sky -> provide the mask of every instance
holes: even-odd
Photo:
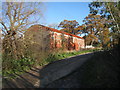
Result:
[[[88,4],[91,2],[46,2],[44,3],[45,9],[43,21],[42,19],[40,23],[47,25],[52,24],[58,24],[62,21],[66,19],[67,20],[76,20],[80,25],[84,23],[82,22],[84,19],[89,13],[89,9]]]
[[[81,25],[84,23],[82,22],[84,19],[89,13],[89,9],[88,4],[92,2],[43,2],[43,9],[42,7],[43,11],[42,9],[43,13],[43,17],[42,15],[40,22],[38,23],[46,26],[52,25],[50,24],[55,24],[59,25],[61,21],[66,20],[75,20]],[[59,27],[58,30],[60,29]]]

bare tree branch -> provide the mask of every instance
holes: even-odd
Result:
[[[8,30],[5,24],[1,21],[2,22],[0,22],[5,29],[7,32]]]
[[[16,31],[17,33],[17,29],[19,32],[21,28],[21,30],[23,29],[24,31],[24,28],[21,27],[30,26],[28,25],[33,24],[39,21],[41,11],[40,10],[40,3],[36,3],[32,2],[33,3],[19,2],[6,2],[4,3],[3,4],[3,10],[4,8],[3,14],[4,18],[3,19],[4,22],[2,22],[3,27],[7,30],[8,30]],[[34,17],[35,15],[36,19],[30,19]],[[8,26],[5,26],[6,25]]]

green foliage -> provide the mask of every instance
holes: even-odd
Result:
[[[26,58],[22,58],[24,59],[16,60],[11,60],[11,63],[8,64],[11,64],[12,67],[6,69],[6,68],[2,70],[3,72],[3,76],[7,77],[12,78],[15,76],[15,73],[20,73],[18,74],[23,73],[24,70],[28,70],[31,66],[32,67],[35,62],[35,60],[34,59]],[[4,65],[4,64],[3,63],[3,65]]]
[[[65,52],[52,54],[49,55],[48,58],[44,59],[40,64],[42,66],[50,63],[55,61],[67,58],[71,56],[73,56],[86,53],[90,52],[94,52],[99,50],[97,49],[89,49],[91,50],[87,49],[89,50],[76,51],[72,52],[66,52],[68,53]]]
[[[65,20],[61,22],[58,27],[64,28],[60,30],[66,32],[68,33],[77,35],[80,31],[81,27],[80,29],[79,24],[76,20],[68,21],[70,20]]]
[[[107,19],[113,21],[110,23],[108,23],[105,25],[109,27],[111,31],[110,30],[111,34],[110,32],[111,36],[112,39],[111,40],[111,45],[119,44],[118,43],[118,39],[120,35],[120,1],[116,2],[93,2],[89,4],[90,9],[90,13],[95,15],[99,14],[103,17]]]
[[[87,45],[94,45],[94,43],[101,43],[101,46],[104,48],[110,45],[107,45],[110,43],[108,43],[110,40],[110,32],[107,26],[105,25],[112,22],[110,21],[105,18],[103,18],[99,15],[90,14],[83,20],[85,24],[82,25],[86,28],[82,31],[84,31],[84,33],[88,34],[85,36],[85,40]]]
[[[3,70],[3,76],[9,78],[15,78],[17,76],[16,73],[19,74],[25,73],[23,72],[27,70],[28,70],[35,64],[36,64],[36,63],[35,59],[27,58],[23,58],[19,60],[10,60],[10,62],[7,62],[7,65],[9,63],[11,67],[7,68],[5,68],[7,67],[3,68],[2,72]],[[98,49],[91,49],[89,50],[83,50],[81,51],[67,52],[68,53],[64,52],[60,53],[50,54],[44,58],[41,62],[37,63],[37,66],[39,63],[39,65],[43,66],[58,60],[64,59],[69,57],[85,53],[98,51]],[[5,64],[6,63],[3,64],[4,66]]]

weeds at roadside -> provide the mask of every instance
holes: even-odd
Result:
[[[16,77],[15,73],[20,74],[24,73],[24,71],[30,70],[31,67],[35,64],[35,60],[30,58],[22,58],[24,59],[16,60],[11,60],[12,62],[12,67],[8,69],[6,69],[2,71],[3,75],[3,77],[10,78],[16,78]],[[53,54],[49,54],[48,57],[42,60],[40,64],[39,62],[37,65],[44,66],[54,61],[55,61],[67,58],[71,56],[73,56],[86,53],[91,52],[99,51],[97,49],[93,49],[91,50],[86,50],[71,52],[66,52]]]

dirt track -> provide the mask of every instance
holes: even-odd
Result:
[[[73,57],[68,58],[53,62],[49,64],[44,67],[40,67],[40,66],[33,68],[28,72],[26,72],[26,73],[22,75],[18,75],[18,78],[17,78],[13,80],[3,79],[3,87],[6,88],[37,88],[35,87],[40,88],[38,87],[42,88],[46,88],[46,87],[50,88],[54,87],[53,88],[59,87],[63,88],[68,87],[78,87],[77,82],[77,80],[73,79],[72,78],[74,78],[74,74],[71,78],[72,80],[72,83],[76,83],[75,85],[77,86],[72,86],[72,84],[65,84],[70,81],[68,77],[66,80],[66,82],[64,78],[63,80],[63,78],[68,75],[72,74],[72,72],[73,72],[78,68],[89,58],[93,55],[93,53],[89,53],[89,54],[78,55]]]

